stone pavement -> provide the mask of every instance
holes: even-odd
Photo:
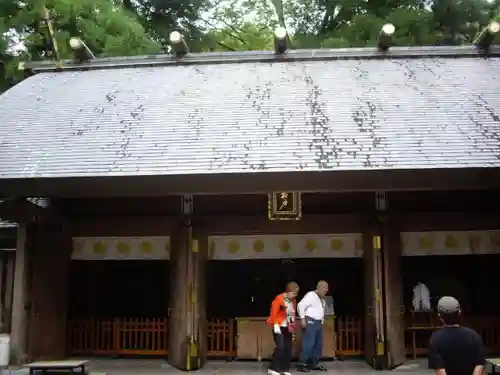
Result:
[[[134,374],[141,375],[179,375],[185,373],[169,366],[164,360],[152,359],[92,359],[88,367],[92,375],[130,375]],[[392,371],[376,371],[371,368],[361,361],[355,360],[348,360],[339,362],[325,362],[324,364],[330,370],[324,375],[374,375],[378,374],[383,375],[407,373],[411,373],[411,375],[428,375],[433,374],[426,367],[426,362],[421,360],[413,361],[409,361],[404,365]],[[268,362],[239,362],[209,361],[203,369],[193,372],[200,375],[262,375],[267,374],[267,370]],[[20,370],[4,370],[3,375],[25,375],[29,372],[22,369]],[[312,372],[311,375],[317,375],[317,373]]]

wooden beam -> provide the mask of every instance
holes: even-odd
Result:
[[[301,220],[295,221],[271,221],[265,216],[239,216],[231,215],[209,216],[201,216],[197,219],[203,224],[203,228],[211,235],[250,234],[282,234],[293,233],[297,234],[316,233],[362,233],[368,225],[373,215],[362,213],[358,214],[315,215],[304,215]]]
[[[491,230],[500,229],[500,214],[489,212],[485,213],[477,212],[421,212],[419,213],[391,213],[389,217],[392,221],[397,222],[401,232],[440,230]]]
[[[0,250],[14,250],[16,247],[16,237],[0,237]],[[16,236],[18,235],[16,234],[15,234]]]
[[[17,223],[28,223],[37,222],[42,220],[51,222],[55,221],[62,222],[62,217],[53,209],[49,207],[43,207],[37,204],[33,201],[22,198],[8,198],[0,201],[0,218]]]
[[[487,168],[454,168],[402,170],[388,169],[377,169],[352,171],[334,170],[317,171],[271,172],[260,173],[256,172],[216,174],[215,173],[175,175],[111,176],[102,176],[70,178],[18,179],[4,180],[0,186],[0,196],[12,196],[19,193],[25,196],[57,196],[63,198],[90,197],[146,197],[187,194],[267,194],[274,191],[328,192],[421,191],[444,190],[483,190],[500,188],[500,168],[489,167]]]

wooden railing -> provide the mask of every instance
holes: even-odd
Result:
[[[94,355],[99,356],[130,355],[166,356],[168,352],[168,323],[167,318],[118,318],[112,319],[91,318],[70,320],[68,327],[68,355]],[[236,337],[235,321],[231,319],[213,319],[208,322],[207,333],[207,348],[209,357],[217,357],[232,358],[236,356]],[[363,354],[363,325],[360,317],[337,317],[333,328],[336,339],[335,349],[337,356],[358,356]]]
[[[133,355],[164,356],[168,355],[168,323],[167,318],[142,318],[102,319],[93,318],[70,320],[68,328],[68,355]],[[336,338],[335,351],[337,356],[363,356],[364,344],[363,325],[361,317],[340,316],[335,319],[333,330]],[[209,357],[218,357],[231,358],[236,356],[235,323],[233,319],[213,319],[208,322],[207,348]],[[405,328],[405,343],[408,355],[414,357],[426,354],[430,335],[440,327],[439,321],[434,316],[429,316],[428,320],[409,319]],[[466,322],[468,326],[478,331],[482,337],[487,351],[489,355],[500,354],[500,317],[494,316],[467,317]]]
[[[500,354],[500,316],[489,316],[487,317],[479,317],[471,320],[470,324],[467,325],[477,331],[481,336],[486,349],[487,354],[491,356],[495,356]]]
[[[405,343],[407,354],[414,358],[427,354],[429,340],[432,333],[441,328],[441,324],[436,314],[430,313],[419,313],[407,318],[405,329]],[[500,354],[500,317],[494,316],[467,316],[465,319],[465,325],[477,331],[482,337],[488,355],[496,355]]]
[[[167,318],[129,318],[103,319],[91,318],[70,320],[68,327],[68,354],[73,355],[133,355],[166,356],[168,352],[168,323]],[[233,357],[235,351],[234,336],[234,321],[230,319],[216,319],[208,322],[208,357]]]
[[[338,356],[359,356],[363,355],[364,345],[364,338],[362,317],[341,316],[336,318],[335,329],[337,336],[337,347],[336,352]]]
[[[214,319],[208,322],[207,336],[208,342],[208,357],[222,357],[231,358],[235,357],[236,350],[235,341],[235,321],[232,319]]]
[[[89,355],[167,355],[168,341],[168,323],[166,318],[159,318],[97,319],[92,318],[90,319],[71,320],[68,327],[68,350],[70,355],[78,355],[82,354]]]

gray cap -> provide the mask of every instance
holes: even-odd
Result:
[[[438,301],[437,308],[439,314],[451,314],[455,313],[460,312],[460,305],[458,301],[458,300],[453,297],[449,296],[444,296]]]

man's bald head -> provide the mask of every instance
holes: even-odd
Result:
[[[328,284],[326,281],[322,280],[320,280],[317,284],[316,291],[321,297],[325,297],[328,292]]]

